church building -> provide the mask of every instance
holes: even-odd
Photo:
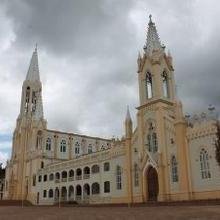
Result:
[[[121,139],[107,139],[48,129],[46,120],[43,111],[42,86],[39,72],[37,47],[33,53],[26,78],[23,83],[22,90],[20,110],[13,135],[13,143],[11,157],[7,163],[6,170],[4,199],[27,200],[34,204],[45,205],[51,205],[61,202],[72,202],[92,204],[115,203],[141,203],[151,201],[174,201],[212,199],[220,198],[220,163],[217,159],[217,145],[219,138],[218,132],[219,124],[218,117],[214,107],[210,106],[207,112],[191,116],[184,116],[181,102],[175,94],[175,85],[173,59],[170,53],[165,51],[165,46],[161,44],[156,27],[150,16],[146,42],[143,48],[143,52],[138,54],[137,63],[137,74],[139,86],[139,104],[136,117],[137,126],[133,128],[133,122],[128,108],[124,123],[124,134]]]

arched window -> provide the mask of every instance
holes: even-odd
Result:
[[[33,175],[33,181],[32,185],[35,186],[36,186],[36,175]]]
[[[153,97],[153,90],[152,77],[151,73],[147,72],[146,77],[146,83],[145,81],[146,85],[146,95],[147,99],[149,99]]]
[[[53,198],[53,190],[51,188],[48,193],[49,198]]]
[[[200,166],[202,180],[203,179],[211,178],[210,168],[209,163],[209,159],[208,152],[203,148],[200,152]]]
[[[69,177],[74,177],[74,170],[70,170],[69,173]]]
[[[47,138],[46,143],[46,150],[50,151],[51,149],[51,138]]]
[[[100,187],[98,183],[96,182],[97,183],[93,183],[92,186],[92,194],[99,194],[100,192]]]
[[[47,180],[47,175],[45,174],[43,179],[45,183]]]
[[[91,143],[90,145],[89,143],[88,150],[88,154],[91,154],[93,152],[92,147]]]
[[[104,193],[110,193],[110,181],[105,181],[104,184]]]
[[[54,174],[52,172],[49,176],[49,180],[52,181],[54,180]]]
[[[110,163],[109,162],[105,162],[104,165],[104,171],[109,171],[110,169]]]
[[[139,171],[138,166],[135,162],[134,169],[134,184],[135,186],[139,186]]]
[[[75,145],[75,155],[79,155],[80,153],[80,146],[79,142],[76,142]]]
[[[172,156],[171,161],[171,170],[172,178],[172,182],[178,182],[178,170],[176,158],[175,156]]]
[[[66,152],[66,140],[62,140],[60,144],[60,152]]]
[[[92,173],[95,174],[95,173],[99,173],[99,166],[97,165],[93,165],[91,169],[92,169]]]
[[[148,151],[154,153],[158,151],[158,146],[157,135],[155,131],[155,128],[152,123],[150,123],[147,136],[147,147]]]
[[[58,171],[55,175],[55,179],[58,180],[60,179],[60,173]]]
[[[153,152],[157,152],[158,148],[157,140],[157,136],[155,132],[153,132],[152,135],[152,147],[153,145],[152,149],[153,147]]]
[[[121,190],[122,188],[122,170],[120,166],[118,164],[116,167],[116,189]]]
[[[166,72],[164,71],[162,74],[163,88],[163,93],[164,97],[168,98],[169,96],[169,85],[168,76]]]
[[[37,134],[36,147],[36,149],[41,149],[42,145],[42,131],[38,131]]]
[[[28,104],[29,106],[30,94],[30,87],[27,87],[26,92],[25,106],[25,113],[27,113],[29,109],[27,108],[29,107]]]
[[[34,91],[32,93],[32,112],[34,113],[36,111],[37,97],[37,93],[38,92]]]

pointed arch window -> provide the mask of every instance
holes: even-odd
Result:
[[[66,140],[62,140],[60,144],[60,152],[61,152],[65,153],[66,151]]]
[[[134,168],[134,184],[135,186],[139,186],[139,172],[137,163],[135,163]]]
[[[178,182],[178,167],[177,163],[176,158],[175,156],[172,156],[171,161],[171,168],[172,182]]]
[[[202,179],[206,179],[211,178],[210,168],[209,161],[209,156],[207,151],[203,148],[200,152],[200,167],[201,175]]]
[[[92,146],[93,145],[89,144],[88,149],[88,154],[91,154],[93,151]]]
[[[146,82],[146,95],[147,99],[149,99],[153,97],[153,89],[152,78],[152,74],[149,72],[147,72],[146,77],[145,81],[146,80],[145,84]]]
[[[47,138],[46,143],[46,150],[49,151],[51,150],[51,138]]]
[[[152,123],[150,123],[147,136],[147,150],[150,152],[154,153],[158,151],[158,146],[157,135],[155,131],[155,128]]]
[[[116,188],[117,190],[121,190],[122,188],[122,169],[118,164],[116,167]]]
[[[28,112],[28,108],[30,97],[30,87],[27,87],[26,91],[25,104],[25,112],[27,113]]]
[[[38,92],[34,91],[32,93],[32,112],[35,112],[36,111],[37,97],[37,93]]]
[[[42,131],[38,131],[37,136],[36,145],[36,149],[41,149],[42,145]]]
[[[163,89],[163,96],[167,98],[169,98],[169,86],[168,75],[165,70],[162,74]]]
[[[75,155],[79,155],[80,153],[80,146],[79,142],[76,142],[75,145]]]

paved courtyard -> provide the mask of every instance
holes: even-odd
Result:
[[[133,207],[129,208],[125,207],[60,207],[62,208],[54,207],[31,207],[5,206],[0,206],[0,220],[9,220],[13,219],[18,220],[22,219],[35,220],[35,219],[40,220],[48,219],[59,220],[57,219],[67,220],[71,219],[78,220],[76,219],[85,220],[100,219],[106,220],[110,219],[115,220],[131,220],[135,219],[164,220],[171,220],[175,219],[182,220],[196,220],[200,219],[219,220],[220,218],[220,206],[170,206],[148,207]]]

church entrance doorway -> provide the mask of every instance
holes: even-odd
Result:
[[[156,169],[152,167],[149,167],[147,174],[147,189],[148,197],[148,201],[157,201],[158,194],[159,190],[158,175]]]

